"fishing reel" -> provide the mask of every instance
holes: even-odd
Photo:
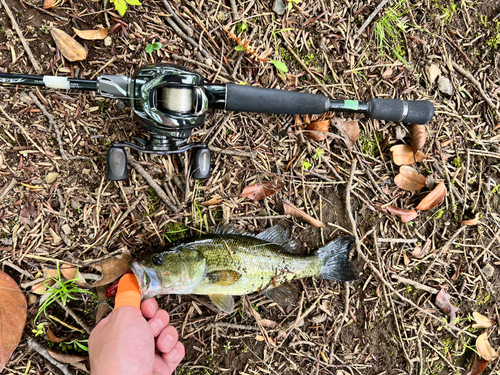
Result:
[[[194,71],[171,64],[157,64],[147,66],[139,70],[132,78],[124,76],[110,75],[100,76],[97,81],[97,91],[102,96],[116,99],[122,97],[130,100],[130,104],[140,123],[149,134],[149,139],[134,138],[136,143],[124,142],[114,142],[108,152],[108,180],[123,180],[128,179],[126,147],[138,152],[164,155],[184,152],[192,149],[192,177],[196,179],[205,179],[210,177],[210,151],[207,145],[200,143],[187,143],[193,129],[204,124],[206,112],[208,108],[208,99],[205,93],[203,77]]]
[[[419,124],[427,124],[434,117],[434,106],[430,101],[371,98],[365,102],[354,100],[333,100],[323,95],[234,84],[206,84],[202,76],[194,71],[178,65],[161,63],[149,65],[142,68],[132,77],[117,75],[102,75],[96,80],[88,80],[54,76],[39,76],[4,73],[0,73],[0,84],[40,86],[57,89],[76,89],[97,91],[102,97],[129,101],[134,112],[149,135],[148,139],[134,138],[136,143],[126,142],[114,142],[108,152],[108,179],[117,181],[128,179],[126,148],[145,153],[151,153],[163,155],[181,153],[192,149],[192,177],[196,179],[205,179],[210,177],[210,151],[207,145],[200,143],[187,143],[193,129],[204,124],[207,108],[234,111],[275,114],[308,115],[332,112],[360,113],[371,119]]]

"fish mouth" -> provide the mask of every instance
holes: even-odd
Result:
[[[132,262],[131,269],[138,281],[139,286],[143,299],[153,298],[160,293],[162,288],[161,281],[157,274],[153,269],[147,268],[137,262]]]

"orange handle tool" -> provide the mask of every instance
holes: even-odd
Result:
[[[118,290],[116,295],[115,304],[115,310],[122,306],[131,306],[136,308],[140,311],[141,298],[141,294],[138,282],[134,274],[131,273],[123,275],[118,285]]]

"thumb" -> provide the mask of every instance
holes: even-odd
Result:
[[[120,280],[115,301],[115,311],[123,306],[130,306],[134,307],[140,311],[141,293],[139,287],[138,282],[134,274],[125,274]]]

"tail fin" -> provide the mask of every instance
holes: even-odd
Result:
[[[355,239],[353,236],[343,236],[332,241],[317,251],[317,255],[323,262],[323,266],[319,278],[336,281],[350,281],[358,279],[358,270],[349,259],[349,254]]]

